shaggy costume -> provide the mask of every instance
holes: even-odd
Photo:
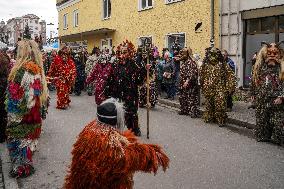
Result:
[[[134,184],[133,176],[135,172],[140,171],[150,173],[152,172],[156,174],[159,166],[162,166],[164,171],[168,168],[169,160],[165,153],[162,150],[160,146],[151,144],[142,144],[137,139],[130,131],[122,132],[120,127],[115,124],[117,124],[116,113],[113,113],[116,108],[111,106],[111,104],[103,102],[98,108],[98,120],[95,120],[88,124],[80,134],[74,146],[72,153],[72,162],[69,173],[66,178],[64,188],[67,189],[132,189]]]
[[[85,70],[85,66],[83,62],[82,52],[74,55],[74,60],[76,68],[76,77],[74,89],[74,92],[76,96],[80,96],[81,94],[81,92],[84,88],[84,86],[86,78]]]
[[[214,47],[206,49],[206,56],[200,71],[200,80],[201,88],[206,100],[205,105],[206,103],[206,109],[203,116],[205,122],[217,122],[220,126],[224,126],[227,118],[226,110],[227,106],[226,105],[227,95],[232,94],[235,89],[236,84],[236,80],[234,74],[227,64],[223,61],[223,57],[220,50]]]
[[[10,174],[13,177],[24,177],[28,176],[34,172],[32,161],[32,153],[34,152],[38,142],[37,140],[41,133],[42,119],[46,118],[48,103],[47,85],[45,81],[43,66],[32,60],[25,59],[25,61],[17,62],[18,66],[13,68],[9,77],[7,92],[6,108],[8,113],[8,123],[6,131],[7,137],[7,145],[12,162],[12,168]],[[35,42],[25,41],[18,46],[18,51],[21,51],[22,45],[26,43],[31,44],[38,48]],[[21,53],[25,56],[27,54]],[[40,53],[39,49],[37,53]],[[31,57],[32,55],[27,56]]]
[[[156,69],[155,60],[152,60],[150,61],[151,67],[149,71],[150,80],[149,87],[149,100],[151,107],[155,107],[155,106],[157,102],[157,91],[155,79],[155,71]],[[145,107],[147,104],[147,82],[143,82],[145,83],[143,85],[139,87],[139,107]],[[142,63],[142,64],[146,66],[146,64],[147,60],[144,59]]]
[[[89,57],[88,58],[87,63],[86,61],[85,72],[87,77],[89,77],[91,74],[96,64],[98,59],[98,55],[94,54]],[[87,90],[87,92],[90,96],[93,95],[94,89],[93,83],[89,83],[91,84],[87,84],[86,88]]]
[[[183,115],[189,115],[194,118],[198,116],[199,113],[197,108],[198,104],[198,68],[196,62],[192,60],[191,56],[191,49],[183,49],[181,52],[182,57],[180,63],[181,63],[180,76],[180,95],[179,99],[180,103],[180,114]]]
[[[76,68],[74,63],[72,59],[71,58],[67,58],[65,62],[59,54],[55,59],[53,63],[51,65],[48,75],[52,80],[52,78],[54,79],[54,83],[56,87],[57,93],[57,108],[60,109],[66,109],[69,105],[71,101],[69,97],[69,93],[71,92],[71,88],[74,84],[76,76]]]
[[[283,120],[284,116],[284,64],[283,51],[278,44],[265,44],[258,54],[255,66],[253,78],[252,83],[252,96],[254,96],[256,101],[256,125],[255,134],[257,141],[269,141],[270,139],[275,143],[280,144],[284,133],[284,124]],[[282,103],[280,104],[274,103],[277,98],[281,99]]]
[[[96,63],[94,68],[92,72],[88,78],[87,77],[86,83],[90,85],[90,84],[94,83],[95,89],[95,100],[97,105],[100,105],[103,101],[107,99],[105,92],[106,83],[108,79],[112,73],[113,69],[111,64],[105,55],[101,55],[98,59],[98,62]]]
[[[125,110],[126,111],[125,116],[125,120],[127,127],[133,131],[137,135],[142,135],[139,127],[138,118],[138,108],[139,98],[138,87],[142,85],[146,78],[146,69],[144,65],[134,60],[134,53],[135,55],[134,45],[130,42],[126,41],[121,45],[119,46],[117,51],[118,63],[116,64],[112,64],[113,68],[113,73],[110,77],[107,83],[106,96],[111,97],[117,98],[124,102]]]
[[[5,131],[7,124],[7,113],[5,109],[5,98],[7,85],[7,81],[9,73],[9,67],[10,61],[8,55],[0,50],[0,142],[4,142],[6,138]]]

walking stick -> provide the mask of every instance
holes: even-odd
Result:
[[[150,110],[150,80],[149,76],[150,77],[148,65],[149,63],[149,51],[147,54],[147,139],[149,139],[149,118],[150,114],[149,116]]]

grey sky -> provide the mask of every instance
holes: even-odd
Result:
[[[34,14],[40,17],[41,20],[45,20],[47,23],[51,23],[56,24],[53,26],[47,26],[47,33],[49,37],[50,30],[55,32],[56,34],[57,32],[56,28],[58,27],[58,20],[57,18],[58,16],[56,8],[56,0],[0,0],[0,21],[3,20],[6,22],[9,19],[14,17],[18,17],[22,16],[26,14]]]

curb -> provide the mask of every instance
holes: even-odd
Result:
[[[238,125],[236,126],[244,127],[250,129],[255,129],[256,127],[256,125],[245,121],[236,119],[229,116],[228,121],[229,124]],[[180,104],[177,102],[164,99],[158,99],[158,103],[163,104],[161,105],[166,105],[166,106],[175,108],[176,109],[180,109]],[[204,111],[205,110],[201,108],[200,110],[202,114]]]
[[[10,166],[11,162],[9,156],[8,151],[6,147],[6,143],[2,144],[0,144],[0,152],[2,163],[2,170],[3,174],[4,182],[5,189],[19,189],[19,187],[16,179],[9,176]]]

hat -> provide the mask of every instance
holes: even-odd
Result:
[[[113,126],[117,124],[117,112],[116,105],[114,103],[110,102],[105,102],[107,103],[103,103],[97,107],[97,116],[99,121],[106,124],[110,125],[114,125]]]

